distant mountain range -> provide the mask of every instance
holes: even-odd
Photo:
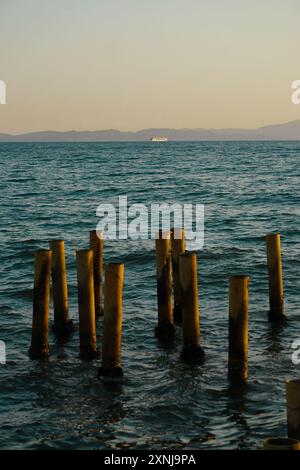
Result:
[[[51,131],[36,132],[14,135],[0,133],[0,142],[102,142],[107,141],[111,142],[118,141],[148,141],[154,136],[164,136],[173,141],[220,141],[229,140],[233,141],[252,140],[300,140],[300,120],[296,120],[288,123],[266,126],[255,129],[205,129],[201,128],[197,129],[179,129],[159,128],[145,129],[134,132],[124,132],[117,130],[83,131],[67,131],[63,132]]]

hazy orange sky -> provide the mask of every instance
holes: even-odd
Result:
[[[113,128],[125,130],[134,130],[149,127],[195,128],[204,127],[256,127],[300,118],[300,107],[291,104],[291,82],[300,78],[299,46],[300,42],[300,0],[50,0],[0,0],[0,79],[7,83],[7,105],[0,105],[0,132],[22,132],[53,129],[58,130],[89,130]]]

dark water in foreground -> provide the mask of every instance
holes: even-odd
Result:
[[[0,447],[20,449],[114,449],[129,448],[144,449],[261,448],[263,437],[286,435],[286,427],[284,379],[299,375],[300,367],[291,363],[291,342],[300,337],[299,305],[300,277],[299,219],[300,213],[299,158],[300,143],[170,143],[164,144],[143,143],[103,144],[0,144],[1,247],[0,256],[0,337],[7,344],[7,364],[0,366]],[[89,230],[97,224],[96,207],[102,202],[115,202],[117,195],[128,195],[129,203],[176,202],[205,203],[205,248],[198,254],[199,294],[203,345],[207,354],[206,364],[198,368],[184,365],[178,359],[181,348],[181,331],[178,327],[174,349],[163,349],[153,335],[156,317],[155,253],[153,241],[115,241],[106,244],[105,260],[124,260],[125,266],[123,341],[123,366],[125,375],[121,384],[96,380],[98,360],[85,364],[78,357],[78,328],[75,249],[87,246]],[[70,310],[77,326],[69,344],[60,345],[50,333],[51,359],[43,363],[29,361],[27,353],[31,336],[33,252],[40,247],[47,247],[47,239],[60,237],[66,240]],[[249,315],[249,384],[243,389],[229,387],[226,376],[228,300],[228,276],[243,272],[251,277]],[[276,329],[267,322],[268,300],[264,235],[273,231],[281,231],[286,305],[289,322],[284,328]],[[99,344],[101,348],[102,321],[98,321]]]

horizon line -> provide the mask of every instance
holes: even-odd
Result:
[[[0,131],[0,136],[6,135],[14,137],[30,135],[30,134],[47,133],[55,133],[59,134],[70,133],[85,133],[108,132],[117,132],[125,134],[134,134],[145,131],[165,130],[168,131],[236,131],[248,131],[246,132],[256,131],[268,127],[281,126],[294,123],[300,122],[300,118],[291,121],[279,122],[271,124],[266,124],[261,126],[244,128],[238,127],[190,127],[147,127],[135,130],[123,130],[115,128],[91,129],[78,130],[74,129],[59,130],[51,129],[39,130],[21,131],[17,132],[11,131],[7,132],[3,131]]]

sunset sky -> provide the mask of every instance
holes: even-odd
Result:
[[[7,105],[0,105],[0,132],[16,133],[43,130],[91,130],[113,128],[124,130],[135,130],[148,127],[196,128],[203,127],[252,127],[300,119],[300,107],[291,104],[291,82],[300,78],[299,46],[300,42],[300,0],[50,0],[0,0],[0,79],[7,83]]]

